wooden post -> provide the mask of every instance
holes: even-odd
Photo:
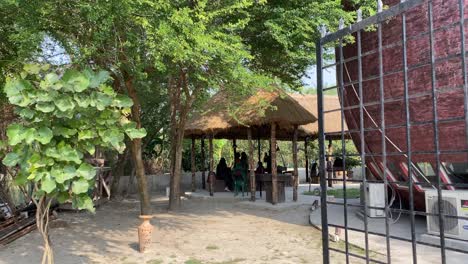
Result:
[[[293,201],[296,202],[298,198],[298,181],[299,183],[298,177],[299,179],[298,172],[298,165],[297,150],[298,152],[297,145],[298,131],[297,126],[294,126],[293,142],[292,146],[293,150],[293,161],[294,165],[293,184]]]
[[[304,148],[305,162],[306,182],[310,182],[309,175],[309,165],[308,148],[308,139],[306,136],[304,144]]]
[[[232,141],[233,153],[233,167],[235,164],[235,157],[237,149],[236,140],[237,139],[233,139]]]
[[[331,155],[333,154],[333,150],[332,141],[333,140],[329,139],[328,152],[327,150],[329,157],[325,160],[327,160],[327,176],[329,180],[328,181],[328,185],[329,187],[333,187],[333,161]]]
[[[205,150],[204,135],[201,139],[201,155],[202,173],[202,188],[205,189],[206,189],[206,183],[205,172],[206,168],[205,159]]]
[[[261,159],[261,146],[260,137],[257,137],[257,144],[258,158],[258,162],[259,162],[263,161]],[[264,167],[266,166],[264,163]]]
[[[278,200],[278,191],[277,176],[277,172],[276,151],[276,123],[272,123],[271,126],[271,138],[270,142],[271,152],[271,170],[272,180],[272,203],[273,205],[277,204]]]
[[[192,136],[191,154],[191,167],[192,177],[191,188],[192,192],[195,192],[196,190],[196,176],[195,159],[195,138],[196,137]]]
[[[256,197],[256,190],[255,171],[255,167],[253,155],[254,155],[254,148],[252,138],[252,130],[250,126],[247,131],[248,132],[249,152],[249,157],[250,177],[250,186],[251,196],[250,200],[255,203]]]
[[[213,196],[214,190],[214,185],[215,177],[213,177],[214,173],[214,166],[213,147],[213,135],[210,135],[209,138],[209,175],[208,173],[209,181],[209,186],[210,196]]]

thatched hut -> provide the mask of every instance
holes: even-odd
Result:
[[[297,162],[297,143],[299,132],[297,127],[318,121],[315,116],[287,93],[278,89],[265,90],[261,89],[255,95],[233,99],[223,92],[219,92],[208,101],[203,109],[189,120],[185,129],[185,136],[192,139],[192,174],[195,178],[194,163],[194,145],[197,138],[202,139],[202,159],[204,159],[204,137],[209,137],[210,152],[209,156],[210,172],[214,171],[214,165],[212,149],[212,138],[237,139],[249,139],[249,156],[251,198],[254,202],[256,191],[255,168],[252,139],[270,139],[271,153],[271,175],[267,175],[264,179],[269,179],[271,186],[271,195],[270,199],[273,204],[280,202],[284,199],[284,183],[278,181],[276,158],[276,140],[293,140],[294,165],[293,182],[293,200],[297,200],[298,175]],[[213,180],[210,180],[210,194],[213,195]],[[236,105],[231,102],[238,102]]]

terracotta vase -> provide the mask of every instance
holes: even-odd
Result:
[[[140,215],[139,218],[143,220],[143,222],[138,228],[139,248],[140,253],[142,253],[150,246],[151,242],[152,230],[153,232],[154,227],[151,225],[150,220],[153,217],[149,215]]]

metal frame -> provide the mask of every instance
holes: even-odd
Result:
[[[447,263],[446,250],[468,253],[468,250],[461,250],[447,246],[443,220],[453,218],[460,220],[468,220],[468,217],[448,215],[443,212],[442,188],[451,186],[468,188],[468,183],[445,183],[441,181],[442,173],[440,156],[445,154],[468,153],[467,149],[457,150],[441,150],[439,140],[439,124],[464,121],[466,142],[468,142],[468,82],[465,45],[464,16],[464,0],[458,0],[459,21],[444,27],[444,29],[459,27],[461,40],[460,50],[463,85],[455,88],[463,89],[464,99],[464,118],[438,118],[438,95],[447,92],[437,90],[436,64],[442,61],[449,60],[459,55],[435,59],[434,33],[442,29],[434,29],[432,0],[407,0],[382,11],[382,4],[380,0],[377,3],[378,14],[361,21],[359,10],[357,23],[344,28],[342,20],[338,31],[327,34],[324,27],[320,28],[322,36],[316,44],[319,142],[319,168],[321,191],[321,209],[323,256],[323,263],[330,263],[330,251],[346,254],[346,263],[350,263],[350,256],[370,262],[381,263],[388,263],[392,262],[390,239],[395,239],[412,243],[412,263],[418,263],[417,245],[431,246],[440,249],[441,263]],[[345,179],[331,179],[327,177],[326,160],[329,156],[326,150],[326,138],[332,134],[327,134],[324,129],[324,114],[341,111],[341,132],[333,134],[341,136],[343,167],[347,166],[345,162],[346,157],[357,156],[361,157],[363,180]],[[438,214],[415,211],[413,189],[431,184],[412,180],[417,173],[412,161],[413,155],[432,154],[435,158],[437,180],[434,184],[438,195]],[[385,208],[368,206],[366,196],[363,205],[349,204],[346,195],[347,182],[371,183],[383,183],[385,190]],[[385,211],[385,234],[368,231],[368,214],[364,212],[364,230],[350,227],[348,221],[348,207],[359,207],[365,209],[381,209]],[[440,245],[429,244],[416,239],[415,215],[439,216]],[[408,68],[408,58],[407,41],[419,38],[429,38],[430,62]],[[408,71],[422,66],[430,66],[431,87],[430,91],[410,95],[408,84]],[[411,126],[427,124],[433,126],[433,135],[434,149],[430,151],[412,151]],[[407,37],[406,26],[406,13],[412,9],[423,5],[427,6],[428,31]],[[421,122],[411,121],[410,110],[410,99],[425,96],[432,96],[432,120]],[[411,239],[391,235],[389,216],[392,211],[410,215]],[[409,209],[391,208],[388,202],[389,195],[387,190],[391,183],[409,187]],[[404,157],[406,161],[408,181],[388,181],[387,158],[397,155]],[[382,45],[382,24],[393,17],[401,17],[402,40],[389,44]],[[384,72],[383,61],[383,49],[401,46],[403,68],[394,72]],[[387,125],[385,118],[385,102],[404,101],[404,125]],[[407,150],[388,152],[386,130],[392,128],[405,128]],[[404,96],[391,98],[385,97],[384,77],[398,73],[403,73]],[[386,262],[369,257],[369,235],[385,236],[387,253]],[[361,45],[361,32],[370,26],[376,26],[377,38],[377,48],[363,53]],[[365,252],[364,256],[350,252],[348,230],[364,232]],[[363,80],[362,67],[362,58],[374,52],[378,57],[378,74]],[[327,201],[327,184],[328,180],[343,181],[344,202]],[[365,132],[380,131],[382,145],[381,153],[366,153]],[[366,158],[371,160],[380,156],[384,167],[379,172],[383,181],[367,180]],[[379,100],[370,102],[364,102],[363,83],[370,80],[378,80]],[[332,247],[329,242],[329,227],[344,228],[345,250]],[[329,224],[328,219],[327,205],[341,205],[344,210],[344,225]],[[340,109],[324,110],[324,91],[337,89],[340,96]],[[364,115],[368,106],[380,107],[380,122],[371,128],[364,126]],[[352,34],[356,35],[357,56],[345,58],[343,54],[344,38]],[[359,110],[359,129],[344,130],[345,112],[349,110]],[[344,105],[345,87],[357,84],[359,104],[351,107]],[[323,70],[334,66],[338,70],[336,87],[323,87]],[[345,141],[353,133],[360,136],[360,155],[347,153]],[[346,62],[357,61],[357,81],[344,82],[344,73]],[[323,58],[324,47],[335,46],[337,53],[335,63],[325,65]]]

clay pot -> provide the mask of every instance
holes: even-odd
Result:
[[[138,228],[139,248],[140,253],[142,253],[150,246],[151,242],[152,230],[153,232],[154,227],[151,225],[150,220],[153,217],[149,215],[140,215],[139,218],[143,220],[143,222]]]

